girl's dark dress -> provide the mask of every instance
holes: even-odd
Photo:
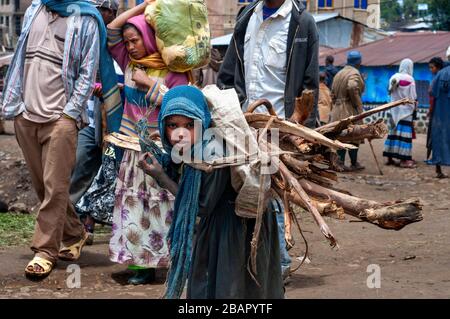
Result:
[[[249,274],[247,267],[250,255],[250,245],[255,224],[255,219],[249,219],[238,217],[234,210],[234,201],[237,195],[231,185],[229,168],[222,168],[208,174],[203,174],[200,195],[200,208],[198,216],[200,220],[197,226],[192,259],[191,271],[188,281],[187,298],[198,299],[217,299],[226,298],[251,299],[284,298],[279,249],[278,232],[276,217],[270,209],[266,210],[263,220],[257,256],[257,279],[261,287],[256,284]]]

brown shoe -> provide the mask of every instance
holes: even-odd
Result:
[[[350,171],[360,171],[365,169],[364,165],[363,167],[358,161],[355,165],[351,165],[350,169],[352,170]]]
[[[405,168],[416,168],[417,166],[414,161],[410,160],[406,160],[408,161],[401,161],[400,163],[400,167]]]

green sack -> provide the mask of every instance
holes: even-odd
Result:
[[[204,0],[156,0],[148,5],[145,11],[145,16],[147,21],[155,31],[157,46],[163,60],[171,71],[176,72],[185,72],[208,64],[210,53],[210,32],[208,19],[207,8]]]

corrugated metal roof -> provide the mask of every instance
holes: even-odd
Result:
[[[406,29],[411,30],[420,29],[431,29],[432,25],[430,23],[422,22],[421,23],[417,23],[403,28]]]
[[[316,23],[318,23],[334,18],[339,16],[339,13],[337,12],[330,12],[332,13],[328,13],[312,14],[312,15]]]
[[[417,33],[397,33],[384,39],[376,41],[354,48],[348,48],[334,51],[324,50],[320,53],[320,64],[323,65],[325,56],[332,53],[336,59],[334,64],[338,66],[346,64],[346,56],[348,51],[357,50],[362,53],[362,64],[365,66],[399,65],[402,59],[409,58],[416,63],[427,63],[431,58],[436,56],[445,57],[445,53],[450,43],[450,32],[421,32]]]
[[[233,34],[231,33],[226,35],[225,35],[214,38],[211,41],[211,45],[214,46],[227,46],[230,44],[232,37]]]

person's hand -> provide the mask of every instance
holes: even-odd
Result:
[[[164,170],[157,160],[156,159],[152,154],[147,152],[140,156],[138,164],[138,168],[139,167],[144,170],[145,173],[151,176],[156,179],[158,179],[164,174]],[[147,159],[150,159],[152,163],[150,165],[147,161]]]
[[[93,95],[99,98],[101,98],[103,94],[102,93],[102,85],[100,83],[96,83],[95,87],[94,88]]]
[[[154,80],[153,82],[144,71],[138,68],[135,68],[133,71],[132,77],[132,81],[134,81],[138,87],[142,87],[146,89],[147,89],[151,88],[154,84]]]

